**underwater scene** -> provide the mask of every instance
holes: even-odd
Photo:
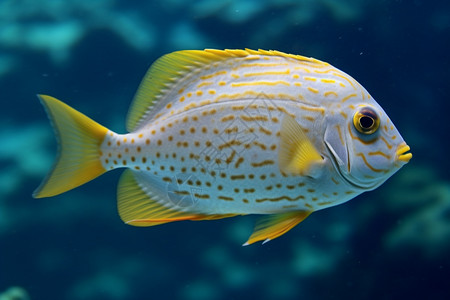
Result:
[[[445,151],[449,148],[450,6],[449,1],[285,0],[154,0],[150,1],[100,0],[0,0],[0,278],[0,300],[110,300],[175,299],[185,300],[234,299],[450,299],[450,162]],[[238,178],[234,183],[218,176],[212,184],[226,192],[217,197],[221,206],[215,210],[189,211],[189,203],[176,202],[180,210],[170,214],[159,203],[157,223],[167,223],[146,228],[146,213],[132,196],[159,199],[153,188],[139,190],[136,185],[150,179],[131,175],[115,162],[106,174],[75,188],[91,178],[81,178],[77,185],[59,173],[53,179],[47,176],[58,154],[58,142],[51,124],[59,127],[56,115],[67,107],[53,108],[54,98],[36,95],[51,95],[115,132],[123,134],[149,120],[147,108],[169,109],[175,101],[163,107],[146,99],[153,93],[167,93],[165,81],[174,82],[180,76],[197,75],[186,56],[175,54],[146,77],[147,83],[135,101],[146,106],[129,109],[135,94],[149,67],[159,58],[175,50],[252,49],[247,51],[203,52],[192,58],[215,67],[224,56],[247,58],[247,67],[257,58],[301,61],[316,64],[310,57],[326,62],[351,76],[370,93],[362,96],[374,102],[375,111],[342,112],[336,115],[349,118],[349,139],[342,138],[340,129],[332,136],[313,126],[309,130],[291,118],[277,123],[276,128],[260,129],[261,135],[252,140],[253,149],[272,151],[278,162],[267,159],[259,163],[252,163],[258,178],[270,185],[270,194]],[[338,177],[327,173],[348,174],[334,169],[340,166],[352,173],[340,183],[364,187],[364,194],[346,191],[347,203],[322,202],[325,209],[313,209],[314,205],[334,195],[328,185],[322,185],[308,205],[312,210],[285,227],[280,215],[253,233],[260,217],[250,209],[253,197],[268,205],[288,199],[282,209],[293,208],[302,195],[293,200],[275,182],[275,176],[262,167],[275,167],[282,181],[293,177],[285,172],[308,177],[307,183],[326,176],[338,186]],[[376,163],[396,156],[395,168],[373,186],[364,182],[383,171]],[[397,130],[400,135],[374,144],[367,137],[355,138],[355,134],[373,134],[382,119],[379,132]],[[282,72],[265,69],[263,85],[270,89],[275,85],[295,86],[279,78]],[[203,204],[215,194],[205,194],[210,185],[197,169],[197,185],[201,187],[193,200]],[[316,167],[325,156],[314,150],[319,143],[332,154],[325,175]],[[244,170],[242,177],[254,179],[253,171],[232,151],[231,164]],[[296,151],[295,146],[305,150],[310,156],[297,158],[305,166],[292,165],[288,154]],[[358,140],[361,147],[373,147],[367,152],[353,153],[347,139]],[[216,114],[207,118],[225,121],[240,115],[236,106],[228,116]],[[305,103],[322,93],[321,87],[309,87]],[[256,82],[234,83],[237,88],[245,87],[245,95],[252,95],[247,88]],[[281,143],[270,146],[269,129],[280,133],[272,138]],[[212,93],[231,94],[220,83]],[[249,73],[237,74],[241,65],[234,69],[233,78],[250,77]],[[219,71],[211,75],[196,76],[203,80],[227,73]],[[177,193],[169,182],[166,198]],[[359,158],[362,168],[355,170],[350,165]],[[242,200],[240,206],[228,206],[234,198]],[[323,112],[318,104],[305,110]],[[180,141],[178,158],[187,147]],[[237,196],[239,190],[250,194],[246,199]],[[357,85],[342,74],[344,84]],[[171,170],[183,166],[180,161],[172,163]],[[286,185],[289,193],[305,184],[300,182],[296,188]],[[191,138],[184,143],[194,143],[194,130],[191,126]],[[338,96],[336,92],[329,91],[322,98]],[[106,157],[98,175],[108,166]],[[292,81],[298,75],[286,71]],[[125,209],[119,201],[131,201]],[[378,160],[369,160],[369,155],[378,156]],[[240,117],[254,122],[256,117]],[[223,218],[226,213],[240,216]],[[289,108],[276,108],[289,114]],[[289,96],[281,92],[275,98]],[[212,127],[204,127],[202,131],[212,131]],[[281,214],[281,207],[271,210]],[[54,118],[50,123],[46,111]],[[148,183],[156,190],[160,185]],[[314,118],[308,115],[302,123]]]

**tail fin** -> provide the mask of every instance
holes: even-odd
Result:
[[[33,192],[33,197],[38,198],[54,196],[72,189],[81,185],[97,177],[106,172],[100,161],[100,146],[109,130],[72,108],[60,101],[52,97],[44,95],[38,95],[45,108],[55,130],[59,146],[57,158],[53,168],[37,189]]]

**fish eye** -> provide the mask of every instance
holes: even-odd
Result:
[[[353,119],[353,124],[357,131],[363,134],[372,134],[378,130],[380,124],[380,120],[376,112],[372,108],[368,107],[364,107],[355,113]]]

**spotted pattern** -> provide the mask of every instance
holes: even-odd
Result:
[[[385,148],[393,148],[395,137],[367,139],[355,133],[349,120],[361,102],[374,102],[366,91],[351,77],[330,65],[316,60],[277,53],[250,51],[246,54],[236,52],[234,56],[196,68],[166,87],[156,104],[157,110],[147,115],[145,124],[141,124],[137,131],[123,135],[109,132],[102,146],[102,164],[106,169],[129,168],[148,174],[163,195],[170,184],[177,184],[181,188],[174,193],[180,196],[191,195],[195,201],[194,211],[207,214],[250,213],[267,213],[297,210],[318,210],[345,202],[365,190],[343,177],[323,139],[326,130],[336,137],[340,147],[345,147],[348,140],[367,146],[381,141]],[[323,169],[312,176],[297,176],[285,174],[279,170],[278,160],[282,122],[286,115],[294,117],[325,161]],[[371,158],[391,159],[395,156],[384,149],[372,149],[366,152],[360,151],[351,154],[353,160],[359,160],[372,172],[363,176],[376,178],[377,173],[388,173],[388,169],[380,168],[371,162]],[[382,128],[389,134],[395,129],[389,123]],[[345,166],[350,172],[352,167],[350,160]],[[182,180],[183,175],[193,179]],[[334,124],[327,124],[328,117]]]

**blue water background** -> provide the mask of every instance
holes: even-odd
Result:
[[[20,286],[31,299],[85,300],[122,299],[130,300],[156,299],[450,299],[450,189],[449,130],[450,8],[448,1],[268,0],[210,0],[194,1],[172,0],[139,1],[111,0],[1,0],[0,8],[0,293],[13,286]],[[378,189],[362,195],[343,205],[315,213],[284,236],[264,245],[240,246],[251,233],[255,219],[251,216],[204,222],[179,222],[151,228],[136,228],[123,224],[116,212],[116,187],[121,170],[113,171],[77,189],[53,198],[34,199],[30,196],[52,164],[56,149],[56,142],[44,111],[35,95],[41,93],[55,96],[117,132],[125,132],[125,116],[137,86],[151,63],[163,54],[182,49],[239,48],[270,49],[313,57],[326,61],[355,77],[383,107],[412,149],[414,156],[410,163]]]

